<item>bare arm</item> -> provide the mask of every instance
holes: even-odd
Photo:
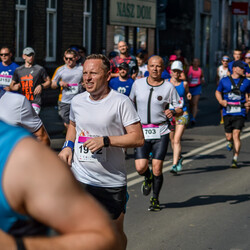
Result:
[[[114,78],[119,76],[119,73],[111,73],[111,78]]]
[[[61,87],[66,87],[67,88],[68,87],[68,83],[61,80],[57,81],[53,80],[52,83],[51,87],[54,89],[55,89],[60,86]]]
[[[227,105],[227,101],[225,100],[223,100],[222,95],[222,93],[217,90],[216,89],[215,96],[220,105],[222,105],[224,107],[228,106]]]
[[[189,88],[188,83],[189,82],[185,81],[184,82],[185,93],[188,100],[191,100],[192,96],[193,95],[189,92]]]
[[[37,86],[36,87],[34,90],[34,95],[41,94],[43,89],[49,88],[51,85],[51,80],[49,76],[47,76],[44,80],[45,82],[41,84],[40,84]]]
[[[93,198],[86,194],[81,188],[73,176],[71,172],[55,154],[49,149],[30,138],[26,138],[18,143],[11,155],[6,166],[3,182],[3,186],[7,198],[12,208],[16,211],[23,214],[28,214],[37,220],[59,232],[60,236],[50,237],[24,237],[23,239],[27,250],[54,249],[121,249],[122,242],[114,230],[113,225],[106,213]],[[6,239],[6,249],[16,249],[15,244],[12,237],[3,237],[0,233],[0,240]],[[18,158],[18,169],[16,163]],[[2,249],[2,244],[0,243]]]
[[[16,82],[17,81],[12,80],[12,82],[11,82],[9,87],[10,89],[10,91],[17,91],[21,88],[21,84]]]
[[[109,136],[110,142],[110,146],[117,147],[127,148],[132,147],[139,147],[143,145],[144,143],[144,136],[142,131],[141,124],[142,123],[138,122],[133,124],[126,127],[125,128],[125,129],[127,133],[125,135],[117,136]],[[91,152],[95,152],[96,151],[104,146],[103,139],[103,137],[97,137],[90,140],[89,140],[83,144],[85,146],[91,150]]]
[[[66,146],[59,154],[59,158],[60,158],[66,163],[69,165],[71,165],[72,159],[73,154],[71,148],[67,147]],[[76,131],[75,126],[76,126],[74,122],[70,121],[70,123],[67,132],[66,137],[66,141],[70,141],[75,142],[76,135]]]
[[[40,142],[44,143],[45,145],[50,146],[50,139],[48,134],[43,124],[35,133],[34,131],[34,134]]]

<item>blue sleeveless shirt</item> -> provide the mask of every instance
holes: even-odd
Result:
[[[47,228],[38,222],[28,216],[21,215],[13,210],[10,206],[6,198],[4,193],[2,184],[5,165],[13,150],[17,143],[24,138],[32,136],[29,132],[24,129],[20,127],[16,127],[12,126],[0,121],[0,178],[1,182],[0,191],[0,229],[14,236],[43,235],[47,234]],[[17,166],[18,168],[18,161]]]

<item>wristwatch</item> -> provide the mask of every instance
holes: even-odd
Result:
[[[108,136],[103,136],[103,139],[104,147],[109,147],[110,143],[110,140]]]

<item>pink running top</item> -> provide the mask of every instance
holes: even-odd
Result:
[[[195,87],[201,84],[201,78],[202,72],[200,67],[198,67],[198,70],[194,70],[193,67],[194,66],[190,66],[188,73],[188,79],[189,87]]]

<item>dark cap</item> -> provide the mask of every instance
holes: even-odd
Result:
[[[119,66],[119,70],[120,68],[123,69],[128,70],[129,69],[129,65],[125,62],[121,63]]]
[[[240,67],[242,69],[246,68],[245,67],[245,65],[242,61],[238,60],[233,63],[233,67]]]

